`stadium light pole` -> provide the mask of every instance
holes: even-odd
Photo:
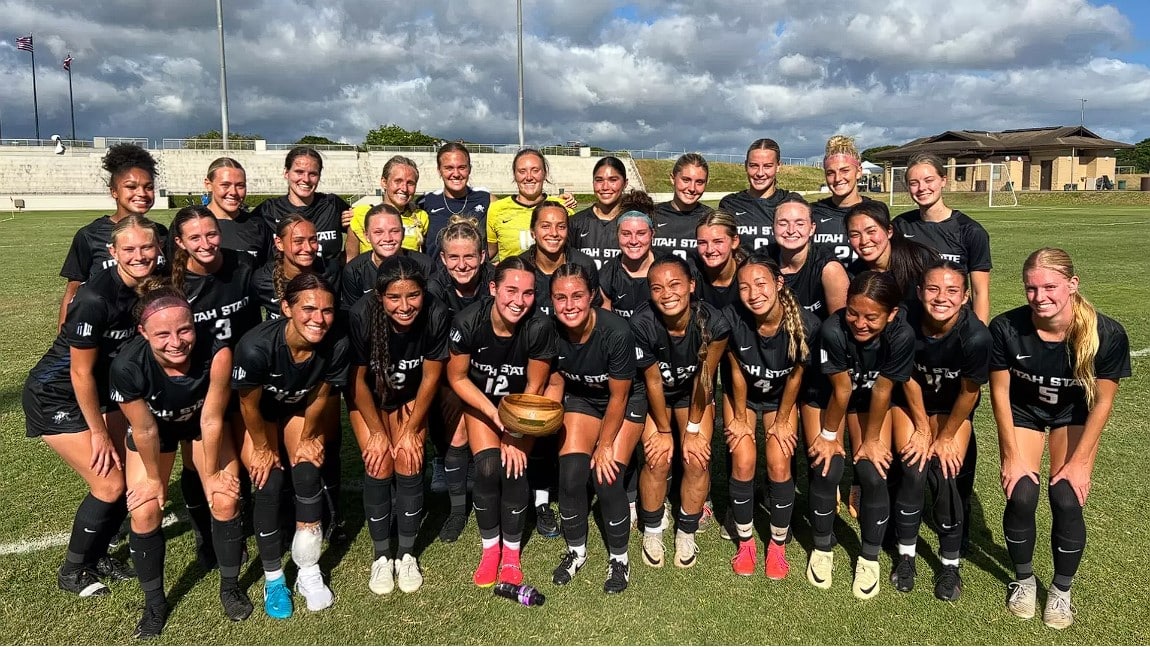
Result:
[[[523,61],[523,30],[522,7],[522,0],[517,0],[517,64],[518,86],[518,139],[520,148],[524,148],[524,84]]]
[[[1084,113],[1085,105],[1088,100],[1084,98],[1079,99],[1081,103],[1080,112],[1080,126],[1084,126]]]
[[[228,109],[226,71],[225,44],[223,22],[222,0],[216,0],[218,34],[220,62],[220,84],[221,106],[221,129],[224,150],[228,150],[229,146],[228,142],[229,136]]]

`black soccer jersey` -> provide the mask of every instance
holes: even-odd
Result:
[[[1007,370],[1010,376],[1010,401],[1015,425],[1041,430],[1045,428],[1085,423],[1088,413],[1084,388],[1074,376],[1075,359],[1066,342],[1048,342],[1041,339],[1033,323],[1030,306],[1022,306],[1003,313],[992,319],[989,328],[992,340],[990,371]],[[1128,336],[1121,324],[1098,312],[1097,321],[1099,346],[1095,361],[1095,376],[1100,379],[1120,379],[1132,375]]]
[[[329,332],[313,350],[311,357],[299,363],[293,361],[292,354],[285,337],[285,330],[290,321],[285,319],[269,320],[261,323],[242,337],[235,350],[232,375],[233,387],[239,390],[262,387],[263,391],[260,401],[260,411],[265,420],[278,420],[305,407],[307,396],[323,382],[327,382],[334,390],[346,386],[350,355],[349,345],[346,337],[340,337]]]
[[[711,283],[707,278],[705,265],[695,249],[688,252],[688,263],[691,268],[692,277],[696,284],[694,296],[713,306],[720,311],[728,305],[739,301],[739,294],[737,276],[733,277],[728,285],[722,286]]]
[[[595,215],[594,205],[572,215],[569,222],[568,238],[572,246],[594,260],[597,268],[602,268],[607,261],[619,255],[618,236],[617,231],[618,227],[617,218],[609,220],[604,220]]]
[[[797,300],[804,309],[815,314],[819,320],[825,320],[830,314],[822,279],[824,269],[828,263],[836,261],[833,250],[830,246],[809,244],[805,262],[797,273],[783,273],[784,283],[792,292]],[[769,249],[769,255],[781,264],[782,249],[773,244]]]
[[[611,310],[622,318],[629,319],[638,307],[649,300],[650,296],[649,283],[646,276],[632,277],[622,265],[621,257],[616,257],[603,265],[599,273],[599,277],[602,291],[611,303]]]
[[[922,219],[920,212],[916,209],[902,214],[892,221],[894,229],[906,237],[936,250],[941,258],[954,262],[966,272],[981,271],[988,271],[992,268],[989,236],[983,226],[959,210],[952,210],[951,216],[942,222],[927,222]]]
[[[535,262],[535,244],[519,256],[535,265],[535,310],[546,316],[550,316],[553,312],[550,289],[551,275],[543,272]],[[576,249],[569,246],[566,251],[566,262],[574,263],[582,266],[587,269],[591,282],[590,288],[592,296],[591,306],[600,307],[603,302],[602,294],[599,289],[599,273],[594,260]]]
[[[102,403],[107,404],[107,386],[108,371],[112,361],[124,343],[137,334],[137,323],[133,311],[138,301],[138,295],[134,289],[125,285],[116,268],[97,272],[80,287],[68,307],[64,325],[49,350],[29,373],[33,378],[45,385],[50,385],[62,390],[72,390],[70,370],[70,348],[98,349],[98,359],[93,371]]]
[[[422,311],[406,332],[388,331],[388,351],[389,365],[383,369],[391,378],[393,388],[382,401],[379,407],[389,412],[415,398],[423,378],[423,364],[425,360],[444,361],[448,356],[448,336],[452,319],[446,307],[431,295],[425,295]],[[366,376],[367,383],[372,392],[378,396],[382,390],[375,377],[371,335],[373,299],[366,298],[360,300],[349,312],[349,337],[352,354],[351,365],[369,367]]]
[[[111,234],[115,224],[109,215],[105,215],[80,228],[74,236],[59,275],[71,281],[86,282],[94,273],[116,266],[116,261],[112,258],[109,248],[111,241]],[[159,223],[154,224],[157,235],[157,267],[163,267],[166,262],[164,252],[168,235],[168,229]]]
[[[920,308],[908,309],[907,319],[915,336],[915,353],[912,379],[920,384],[927,414],[949,414],[960,392],[963,379],[982,385],[988,381],[991,341],[990,333],[985,325],[981,323],[969,308],[963,308],[954,327],[940,338],[932,338],[923,333],[921,325],[925,315]],[[905,405],[907,399],[900,389],[895,391],[894,400],[897,404]]]
[[[262,217],[258,217],[252,212],[245,210],[240,210],[234,219],[217,218],[220,234],[220,245],[225,248],[245,252],[254,258],[257,266],[263,263],[269,250],[272,246],[272,234]]]
[[[737,360],[746,383],[747,406],[756,411],[773,411],[778,409],[788,377],[793,373],[796,363],[788,357],[789,337],[784,326],[780,325],[776,333],[768,338],[759,334],[754,315],[740,303],[727,306],[722,312],[730,327],[730,336],[727,349]],[[801,314],[803,329],[810,353],[821,323],[817,317],[805,309]],[[725,362],[719,365],[724,376],[729,374],[729,365]],[[805,367],[811,365],[811,354],[806,361],[798,362]],[[731,384],[730,378],[724,378],[723,383],[727,385]]]
[[[688,406],[695,378],[700,367],[698,356],[702,341],[694,310],[684,336],[676,337],[670,335],[660,314],[647,304],[643,304],[632,316],[629,321],[636,339],[637,368],[641,371],[657,362],[662,378],[665,400],[669,406],[679,408]],[[730,331],[729,323],[719,310],[704,302],[699,305],[706,314],[707,325],[712,341],[718,341],[728,338]]]
[[[452,316],[458,313],[471,304],[490,296],[489,284],[493,280],[495,271],[493,266],[489,263],[484,263],[478,270],[477,288],[474,294],[468,297],[460,296],[450,276],[441,262],[437,262],[428,283],[428,291],[447,306]]]
[[[832,198],[828,197],[811,204],[811,212],[812,222],[815,226],[815,233],[812,237],[812,244],[831,246],[836,259],[845,266],[858,258],[849,242],[845,221],[846,215],[858,204],[847,207],[838,207],[833,203]],[[862,202],[874,202],[870,197],[862,196]]]
[[[492,200],[490,192],[485,189],[468,187],[467,195],[462,199],[448,197],[441,189],[423,195],[416,203],[416,207],[424,210],[428,215],[429,226],[424,239],[424,249],[429,257],[436,258],[439,253],[438,237],[442,229],[446,227],[451,217],[457,215],[476,219],[477,227],[481,237],[481,248],[486,250],[486,216]]]
[[[371,252],[358,254],[351,262],[344,266],[342,271],[340,307],[345,310],[350,310],[360,299],[363,295],[374,290],[379,268],[373,262],[373,256]],[[416,262],[426,279],[432,270],[432,261],[427,255],[405,249],[400,253]]]
[[[655,228],[651,246],[659,251],[674,253],[682,258],[687,259],[687,252],[697,247],[697,225],[702,218],[714,210],[701,201],[697,202],[690,211],[682,212],[675,209],[672,201],[657,204],[652,218]]]
[[[595,311],[596,320],[589,338],[583,343],[572,342],[563,331],[559,323],[554,323],[558,332],[558,352],[556,369],[565,380],[565,396],[577,396],[605,405],[610,397],[608,379],[632,380],[632,392],[636,389],[636,363],[635,338],[627,320],[599,307]]]
[[[274,274],[275,261],[270,261],[254,271],[252,275],[252,290],[264,312],[267,319],[281,318],[280,299],[275,295]],[[316,257],[313,266],[328,281],[334,291],[334,297],[338,308],[340,304],[341,288],[341,276],[336,265],[329,265],[321,258]],[[337,268],[335,272],[330,271],[333,267]]]
[[[879,336],[865,343],[856,342],[850,331],[844,307],[824,322],[820,330],[821,372],[824,376],[848,371],[852,382],[852,392],[848,407],[849,412],[866,412],[869,408],[872,389],[878,377],[883,376],[896,383],[906,382],[912,375],[915,346],[914,334],[901,311],[886,327]]]
[[[220,248],[224,263],[215,274],[201,275],[189,271],[185,274],[184,293],[192,307],[197,336],[201,338],[213,337],[221,340],[233,347],[244,334],[261,321],[260,304],[257,296],[252,290],[252,279],[256,269],[253,259],[245,253],[228,248]]]
[[[212,337],[198,337],[190,355],[187,371],[184,375],[172,376],[158,363],[147,340],[138,336],[125,344],[111,365],[109,380],[111,401],[121,403],[143,400],[156,420],[162,445],[167,446],[174,442],[197,438],[200,434],[200,416],[209,388],[211,364],[217,352],[227,347],[226,342]]]
[[[774,241],[773,227],[775,210],[786,198],[796,194],[780,189],[775,191],[770,197],[761,198],[750,195],[749,190],[745,190],[725,196],[719,203],[719,209],[734,216],[740,238],[740,247],[749,252],[766,247]]]
[[[265,223],[269,231],[274,235],[281,220],[291,214],[298,213],[315,225],[321,255],[325,261],[337,268],[341,266],[344,256],[342,213],[351,208],[339,195],[316,192],[311,205],[299,207],[291,203],[287,195],[279,196],[262,202],[254,211],[254,216],[261,218]],[[274,254],[273,239],[269,234],[268,251],[268,258],[272,258]]]
[[[539,315],[529,315],[520,321],[510,337],[497,336],[492,328],[491,313],[494,302],[493,298],[487,297],[465,308],[454,317],[450,334],[450,353],[458,355],[469,355],[468,377],[494,404],[505,395],[524,392],[527,385],[526,367],[530,358],[549,362],[557,356],[557,334],[550,319]]]

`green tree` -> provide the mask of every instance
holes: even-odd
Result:
[[[221,131],[215,129],[187,137],[188,140],[222,140],[223,138]],[[249,134],[229,132],[229,140],[243,140],[247,141],[263,139],[263,137],[257,134]]]
[[[306,135],[298,140],[295,144],[300,145],[313,146],[322,145],[341,145],[341,142],[334,141],[326,137],[314,135]]]
[[[887,150],[898,148],[898,146],[890,145],[885,145],[868,148],[861,152],[861,156],[863,160],[869,162],[877,164],[881,164],[882,162],[874,158],[874,154]]]
[[[434,147],[439,145],[441,140],[433,136],[424,134],[419,130],[409,131],[395,124],[387,124],[379,127],[367,133],[365,140],[365,146],[425,146]]]
[[[1116,162],[1118,166],[1134,166],[1136,172],[1141,173],[1150,172],[1150,137],[1135,144],[1133,149],[1121,149],[1116,152]]]

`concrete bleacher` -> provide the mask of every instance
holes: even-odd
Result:
[[[103,148],[70,148],[62,155],[55,155],[52,147],[0,146],[0,209],[20,198],[27,210],[107,209],[111,204],[108,194],[108,179],[100,167]],[[360,196],[378,196],[382,166],[396,153],[384,151],[323,151],[324,168],[320,186],[321,191]],[[160,164],[156,185],[158,197],[202,193],[205,171],[211,162],[225,153],[220,150],[163,149],[150,151]],[[280,194],[287,191],[283,171],[286,150],[237,150],[226,153],[246,167],[249,194]],[[599,158],[555,155],[547,158],[550,169],[548,192],[556,193],[561,189],[574,193],[592,193],[592,168]],[[472,157],[471,186],[486,188],[498,195],[509,195],[516,191],[511,167],[513,154],[475,153]],[[420,191],[431,191],[441,187],[434,152],[402,153],[415,162],[420,170]],[[632,159],[623,157],[632,188],[643,188],[642,180]]]

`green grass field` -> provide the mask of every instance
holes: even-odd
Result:
[[[878,598],[860,603],[849,593],[853,561],[858,549],[857,526],[849,517],[838,524],[834,588],[826,592],[811,587],[802,575],[810,536],[804,513],[795,516],[796,541],[787,548],[792,574],[782,582],[734,576],[729,567],[734,548],[713,529],[700,536],[701,556],[696,568],[653,570],[640,563],[637,534],[632,541],[632,585],[621,597],[601,593],[605,564],[603,543],[592,537],[589,563],[569,587],[551,586],[550,573],[564,551],[561,540],[530,538],[523,553],[526,578],[549,596],[544,607],[531,610],[492,596],[469,583],[480,550],[473,520],[458,544],[434,543],[447,499],[428,497],[429,514],[419,544],[426,583],[418,593],[379,598],[366,589],[372,551],[355,486],[363,472],[349,436],[344,456],[347,487],[343,500],[355,542],[338,554],[328,551],[322,562],[337,597],[334,607],[317,615],[301,610],[289,621],[270,621],[259,609],[261,572],[254,557],[241,577],[258,608],[247,622],[231,624],[219,610],[216,573],[204,575],[194,564],[192,533],[184,522],[168,527],[167,587],[173,608],[163,642],[230,644],[502,644],[672,643],[1033,644],[1150,643],[1150,625],[1141,614],[1150,602],[1144,582],[1146,521],[1143,508],[1150,504],[1150,472],[1139,463],[1148,453],[1144,422],[1150,415],[1150,365],[1145,354],[1150,346],[1150,254],[1150,208],[1109,205],[1077,207],[1062,199],[1060,206],[967,210],[990,230],[996,266],[991,290],[994,314],[1024,302],[1018,273],[1025,255],[1042,244],[1066,247],[1077,261],[1085,295],[1127,327],[1135,356],[1134,377],[1123,382],[1113,417],[1103,437],[1086,514],[1090,543],[1073,591],[1078,611],[1074,627],[1059,634],[1037,620],[1019,622],[1002,605],[1009,568],[1001,530],[1003,497],[998,486],[997,445],[987,402],[977,414],[980,460],[973,518],[972,551],[963,568],[965,590],[959,603],[940,603],[933,598],[930,574],[938,565],[934,533],[923,525],[917,589],[902,595],[885,583]],[[57,274],[72,233],[93,217],[92,213],[25,214],[0,222],[4,282],[0,286],[0,479],[5,506],[1,515],[0,636],[10,643],[124,643],[136,623],[143,596],[136,582],[112,584],[112,596],[82,601],[56,589],[55,576],[72,516],[84,492],[82,482],[41,442],[26,439],[19,399],[26,373],[48,347],[64,282]],[[1049,513],[1044,500],[1040,507],[1036,571],[1044,584],[1050,580]],[[805,478],[800,475],[798,510],[806,511]],[[725,479],[717,479],[716,504],[724,507]],[[172,488],[169,512],[182,508],[177,486]],[[155,212],[166,223],[172,212]],[[765,515],[755,522],[765,532]]]

